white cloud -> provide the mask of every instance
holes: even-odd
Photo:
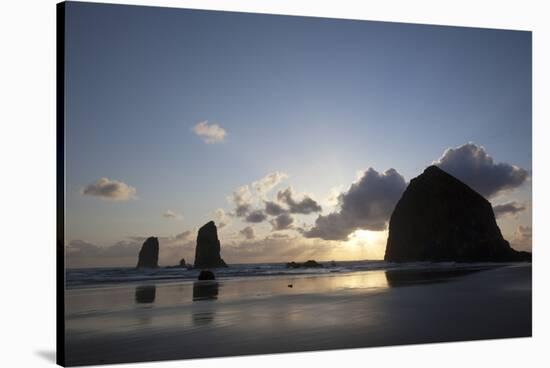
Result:
[[[182,215],[175,212],[171,210],[166,210],[162,215],[162,217],[172,219],[180,219],[184,217]]]
[[[243,217],[247,215],[251,208],[252,198],[252,194],[248,185],[244,185],[236,189],[228,199],[235,204],[235,208],[234,215],[238,217]]]
[[[513,247],[517,250],[531,251],[532,245],[532,226],[520,226],[516,230],[513,237],[512,242]]]
[[[208,121],[201,121],[194,126],[192,130],[197,135],[202,138],[205,143],[210,144],[218,143],[223,142],[225,138],[226,132],[222,127],[217,124],[208,124]]]
[[[260,194],[268,193],[270,191],[282,181],[287,178],[289,178],[287,174],[283,172],[275,171],[252,183],[252,187]]]
[[[136,194],[136,190],[135,188],[124,183],[119,181],[109,179],[105,177],[102,177],[95,182],[88,185],[82,189],[81,194],[85,195],[98,197],[102,199],[117,201],[124,201],[134,199]]]
[[[226,214],[224,209],[220,208],[219,208],[214,211],[214,217],[217,223],[217,226],[220,230],[226,226],[231,222],[229,218]]]

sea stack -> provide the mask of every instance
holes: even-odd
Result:
[[[199,229],[198,232],[194,268],[209,268],[228,267],[220,255],[220,243],[218,238],[216,225],[212,220]]]
[[[143,244],[139,254],[138,262],[137,267],[140,268],[158,268],[159,243],[157,237],[149,237]]]
[[[531,261],[531,253],[515,251],[503,237],[495,219],[491,203],[481,195],[459,180],[436,166],[429,166],[421,175],[412,179],[392,213],[389,224],[389,233],[384,260],[393,262],[430,261],[485,262]]]

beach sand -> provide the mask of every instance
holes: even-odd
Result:
[[[66,291],[66,349],[67,365],[79,365],[258,354],[410,344],[531,336],[531,264],[523,264],[484,269],[472,269],[437,272],[423,270],[375,271],[308,276],[249,277],[212,281],[194,282],[190,281],[155,284],[124,285],[96,288],[70,289]]]

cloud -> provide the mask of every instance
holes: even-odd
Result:
[[[283,207],[276,203],[272,201],[265,201],[265,210],[266,214],[273,216],[277,216],[287,212]]]
[[[277,196],[277,200],[287,205],[290,213],[297,214],[308,214],[316,212],[320,212],[322,209],[320,205],[314,200],[308,196],[304,196],[304,198],[298,201],[293,197],[294,195],[292,188],[288,187],[287,189],[278,192]]]
[[[347,240],[348,236],[358,229],[378,231],[385,229],[390,216],[397,202],[405,189],[407,184],[403,176],[394,169],[390,169],[383,173],[378,172],[370,167],[356,182],[351,185],[347,192],[339,195],[340,210],[329,214],[325,216],[319,215],[311,229],[302,231],[304,236],[310,238],[319,238],[327,240]]]
[[[228,242],[222,246],[223,259],[231,263],[233,262],[244,263],[279,262],[282,260],[292,261],[290,260],[304,261],[309,259],[324,260],[329,260],[333,258],[335,252],[338,248],[328,242],[318,241],[312,242],[311,240],[293,236],[271,234],[263,238],[257,238],[250,240]]]
[[[123,266],[134,267],[137,263],[139,252],[145,240],[148,236],[132,236],[108,246],[102,246],[81,240],[73,240],[66,246],[66,258],[68,268],[99,267],[114,267]],[[159,254],[159,265],[177,265],[182,257],[189,260],[194,258],[195,242],[192,238],[193,231],[186,231],[173,237],[158,237],[160,245]]]
[[[497,217],[498,218],[507,215],[515,215],[523,211],[527,208],[525,204],[520,203],[513,201],[502,204],[493,206],[493,210],[496,218]]]
[[[235,206],[235,209],[233,215],[239,217],[243,217],[247,215],[251,208],[252,198],[252,194],[248,185],[244,185],[236,189],[228,199],[233,202]]]
[[[224,129],[217,124],[208,124],[208,121],[201,121],[194,126],[192,130],[197,135],[202,138],[205,143],[210,144],[219,143],[224,141],[226,133]]]
[[[269,192],[283,180],[289,177],[286,173],[275,171],[252,183],[252,186],[258,193],[263,194]]]
[[[231,221],[230,220],[226,214],[224,209],[220,208],[219,208],[214,211],[214,216],[216,220],[218,229],[221,229],[228,225]]]
[[[524,183],[528,177],[528,173],[525,169],[506,163],[495,163],[493,159],[485,150],[482,146],[478,146],[472,143],[468,143],[458,147],[447,149],[439,159],[433,163],[450,174],[456,177],[487,198],[493,197],[502,192],[514,189],[518,187]]]
[[[323,205],[327,206],[328,207],[333,207],[338,205],[340,193],[344,190],[344,186],[337,186],[330,189],[328,194],[324,200],[322,201]]]
[[[251,240],[255,238],[255,233],[254,229],[250,226],[246,226],[248,227],[243,228],[239,233],[244,236],[247,240]]]
[[[294,221],[294,219],[291,215],[287,213],[283,213],[274,218],[274,219],[270,220],[270,224],[272,225],[274,231],[283,230],[291,228]]]
[[[255,223],[259,223],[264,221],[267,217],[265,213],[261,210],[256,210],[251,212],[246,216],[245,220],[246,222]]]
[[[512,242],[513,247],[518,250],[522,250],[531,251],[532,245],[532,226],[520,226],[516,230]]]
[[[134,199],[136,194],[136,189],[122,182],[114,180],[111,180],[105,177],[102,177],[95,182],[88,185],[82,189],[81,194],[84,195],[99,197],[99,198],[107,200],[120,201],[124,201]]]
[[[177,213],[170,210],[166,210],[162,215],[162,217],[170,219],[180,219],[184,217],[182,215]]]
[[[192,238],[193,233],[191,230],[187,230],[183,232],[176,235],[175,238],[175,239],[180,240],[187,240]]]

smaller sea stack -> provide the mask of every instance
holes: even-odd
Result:
[[[220,255],[220,242],[217,233],[217,228],[214,222],[210,221],[199,229],[197,239],[194,267],[197,268],[211,268],[228,267]]]
[[[143,244],[141,249],[139,253],[138,263],[137,264],[137,268],[158,268],[159,245],[158,238],[154,237],[149,237]]]

